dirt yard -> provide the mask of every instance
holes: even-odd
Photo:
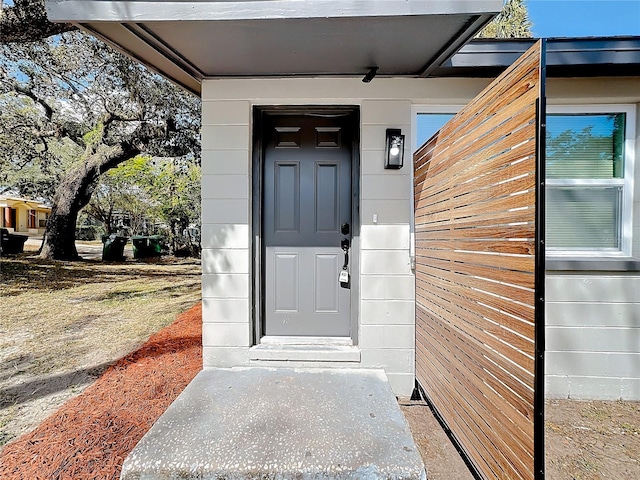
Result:
[[[554,480],[631,480],[640,479],[640,402],[620,402],[549,400],[546,404],[545,438],[546,478]],[[428,470],[428,479],[433,480],[475,480],[428,407],[421,402],[411,402],[401,407],[409,423]]]
[[[200,262],[195,260],[175,260],[167,258],[145,262],[103,263],[98,260],[75,262],[46,262],[25,254],[20,257],[0,258],[0,293],[1,303],[0,326],[0,447],[17,436],[32,429],[67,400],[77,395],[95,380],[111,363],[144,343],[151,335],[173,321],[177,315],[200,301]]]
[[[0,319],[0,449],[19,435],[31,431],[69,399],[76,397],[116,360],[139,346],[152,334],[173,321],[178,313],[185,311],[198,302],[200,295],[200,264],[192,260],[165,260],[158,262],[132,262],[105,264],[96,260],[70,263],[41,261],[27,256],[0,260],[0,297],[3,301]],[[547,478],[562,480],[630,479],[640,478],[640,402],[584,402],[551,400],[546,405],[546,452]],[[471,474],[427,406],[420,402],[407,402],[402,407],[427,466],[430,480],[473,480]]]

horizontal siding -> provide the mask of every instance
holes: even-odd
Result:
[[[246,101],[204,101],[202,104],[202,117],[201,122],[203,126],[216,125],[249,125],[251,122],[251,107],[250,102]]]
[[[361,221],[363,225],[384,224],[391,225],[389,224],[409,225],[411,213],[409,206],[408,200],[370,200],[361,202]],[[376,216],[377,220],[374,220],[374,215]]]
[[[202,224],[202,246],[204,249],[211,248],[246,249],[250,248],[249,227],[245,224]]]
[[[595,399],[596,400],[635,400],[640,399],[640,379],[636,378],[623,378],[588,376],[580,376],[576,375],[570,376],[546,375],[545,380],[547,392],[556,392],[549,397],[560,398],[571,398],[585,400]]]
[[[613,377],[622,378],[638,378],[640,370],[640,353],[617,353],[553,351],[547,350],[546,355],[546,373],[552,375]]]
[[[248,298],[203,298],[202,311],[206,322],[213,323],[248,323],[250,313],[249,302]]]
[[[640,328],[640,303],[610,303],[606,297],[598,295],[591,298],[597,302],[546,302],[547,327],[573,327],[577,328],[590,327],[625,328]]]
[[[363,325],[414,325],[415,319],[415,302],[412,300],[363,300],[361,303],[361,316]]]
[[[401,300],[415,300],[415,277],[411,274],[406,275],[362,275],[361,278],[360,292],[362,300],[384,300],[388,299]]]
[[[202,191],[201,195],[203,199],[249,199],[249,181],[247,175],[236,175],[208,174],[202,176]]]
[[[640,328],[600,327],[570,326],[562,327],[547,327],[546,331],[547,337],[546,347],[548,351],[574,352],[632,353],[640,353]]]
[[[227,273],[244,274],[249,274],[249,268],[250,254],[249,250],[243,249],[202,249],[202,272],[205,274]]]
[[[362,175],[361,193],[361,197],[364,202],[368,200],[389,200],[398,199],[405,200],[406,209],[408,209],[408,201],[411,196],[411,180],[408,175],[396,176],[382,175]]]
[[[363,250],[361,253],[361,270],[362,274],[411,274],[409,259],[409,255],[408,251],[389,250]]]
[[[409,250],[409,225],[363,225],[360,232],[361,246],[362,250],[396,250],[400,249]]]
[[[250,159],[248,150],[241,149],[239,150],[227,150],[215,149],[213,150],[203,150],[201,162],[202,175],[241,175],[248,176]]]
[[[546,392],[549,397],[584,399],[613,399],[640,400],[640,276],[628,275],[606,275],[585,272],[579,274],[547,275],[546,333],[547,342],[546,365]]]
[[[549,274],[546,279],[546,302],[593,302],[598,298],[598,302],[617,303],[640,303],[640,276],[626,275],[604,275],[586,273],[577,275],[557,275]]]

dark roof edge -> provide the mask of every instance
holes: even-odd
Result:
[[[637,76],[640,69],[640,36],[615,36],[611,37],[553,38],[547,39],[547,75],[551,77],[595,76]],[[510,65],[539,39],[525,38],[523,39],[474,39],[463,47],[454,55],[430,73],[430,77],[495,77]]]

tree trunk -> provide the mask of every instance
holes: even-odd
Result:
[[[80,260],[75,245],[75,233],[77,217],[81,209],[88,204],[101,174],[140,153],[140,148],[128,143],[123,143],[115,146],[108,147],[88,157],[85,161],[69,171],[62,179],[56,190],[53,200],[52,212],[47,223],[42,247],[40,253],[40,257],[45,259],[66,260]]]
[[[74,201],[66,196],[62,200],[55,204],[48,220],[46,230],[43,239],[43,245],[40,251],[40,258],[63,260],[76,260],[80,259],[75,246],[75,235],[77,216],[80,209],[74,209]]]

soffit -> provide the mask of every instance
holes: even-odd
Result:
[[[364,76],[371,67],[378,67],[379,76],[426,76],[467,42],[502,6],[502,0],[461,0],[445,1],[413,0],[282,0],[165,2],[74,0],[47,0],[48,17],[54,21],[71,22],[96,35],[192,91],[199,92],[201,79],[225,77],[344,76]]]
[[[640,71],[640,37],[626,36],[612,37],[552,38],[546,39],[546,71],[548,77],[636,76]],[[535,43],[536,39],[477,39],[467,44],[454,55],[432,71],[430,76],[439,77],[495,77],[508,67],[529,48]]]

